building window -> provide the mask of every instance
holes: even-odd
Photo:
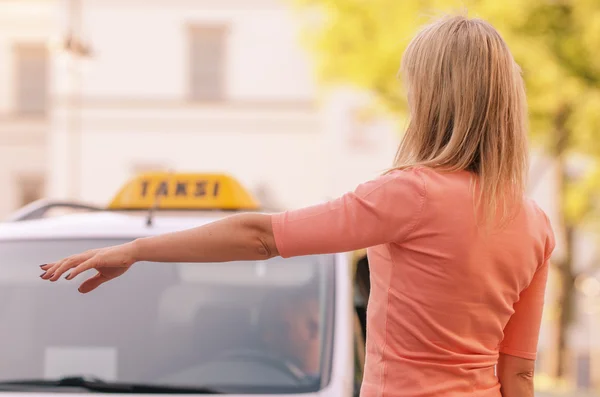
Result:
[[[41,44],[19,44],[14,47],[15,65],[15,108],[17,113],[24,114],[42,115],[46,113],[48,94],[48,55],[47,48]]]
[[[18,202],[19,208],[31,203],[42,198],[44,194],[44,177],[37,175],[28,175],[19,177],[18,181],[19,191],[19,195]]]
[[[226,45],[227,31],[225,27],[221,26],[192,26],[189,30],[189,92],[190,100],[195,101],[219,101],[224,99],[225,95],[225,79]]]

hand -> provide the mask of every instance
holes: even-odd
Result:
[[[40,276],[43,280],[56,281],[67,271],[71,270],[69,274],[65,277],[68,281],[74,279],[78,274],[91,269],[97,270],[97,274],[83,282],[78,291],[82,293],[87,293],[95,289],[102,284],[123,274],[136,262],[134,252],[134,247],[133,242],[121,245],[87,251],[83,253],[71,256],[54,263],[43,265],[40,267],[46,272]]]

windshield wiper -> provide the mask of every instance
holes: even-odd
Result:
[[[108,382],[100,379],[75,376],[73,377],[66,377],[55,380],[32,379],[26,380],[0,381],[0,390],[10,388],[11,390],[31,387],[38,388],[54,388],[69,387],[80,388],[95,392],[106,393],[160,394],[226,394],[220,390],[207,387],[185,387],[136,383],[126,383]]]

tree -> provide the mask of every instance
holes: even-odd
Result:
[[[558,304],[555,308],[554,359],[551,375],[561,379],[566,373],[566,354],[568,329],[574,314],[575,281],[581,273],[586,274],[590,269],[578,273],[575,269],[574,243],[579,233],[597,219],[600,187],[600,58],[595,54],[600,45],[600,3],[596,0],[502,0],[472,0],[467,5],[470,14],[483,17],[495,25],[507,41],[515,57],[523,69],[528,94],[532,140],[552,158],[556,174],[559,217],[553,226],[561,247],[553,259]],[[464,2],[448,0],[296,0],[302,11],[320,16],[318,25],[308,28],[306,38],[314,52],[318,74],[324,84],[350,84],[374,93],[385,110],[401,115],[407,107],[396,76],[401,54],[418,27],[435,16],[430,10],[460,11]],[[573,157],[584,158],[592,165],[579,172],[571,163]]]

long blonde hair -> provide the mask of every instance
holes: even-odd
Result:
[[[500,215],[501,223],[510,216],[512,203],[520,202],[524,193],[528,167],[526,96],[520,69],[499,33],[488,23],[482,20],[456,16],[444,18],[424,27],[410,43],[402,59],[401,74],[406,84],[410,114],[409,124],[395,158],[394,169],[423,166],[449,171],[467,170],[475,174],[478,187],[477,207],[483,209],[487,221]]]

